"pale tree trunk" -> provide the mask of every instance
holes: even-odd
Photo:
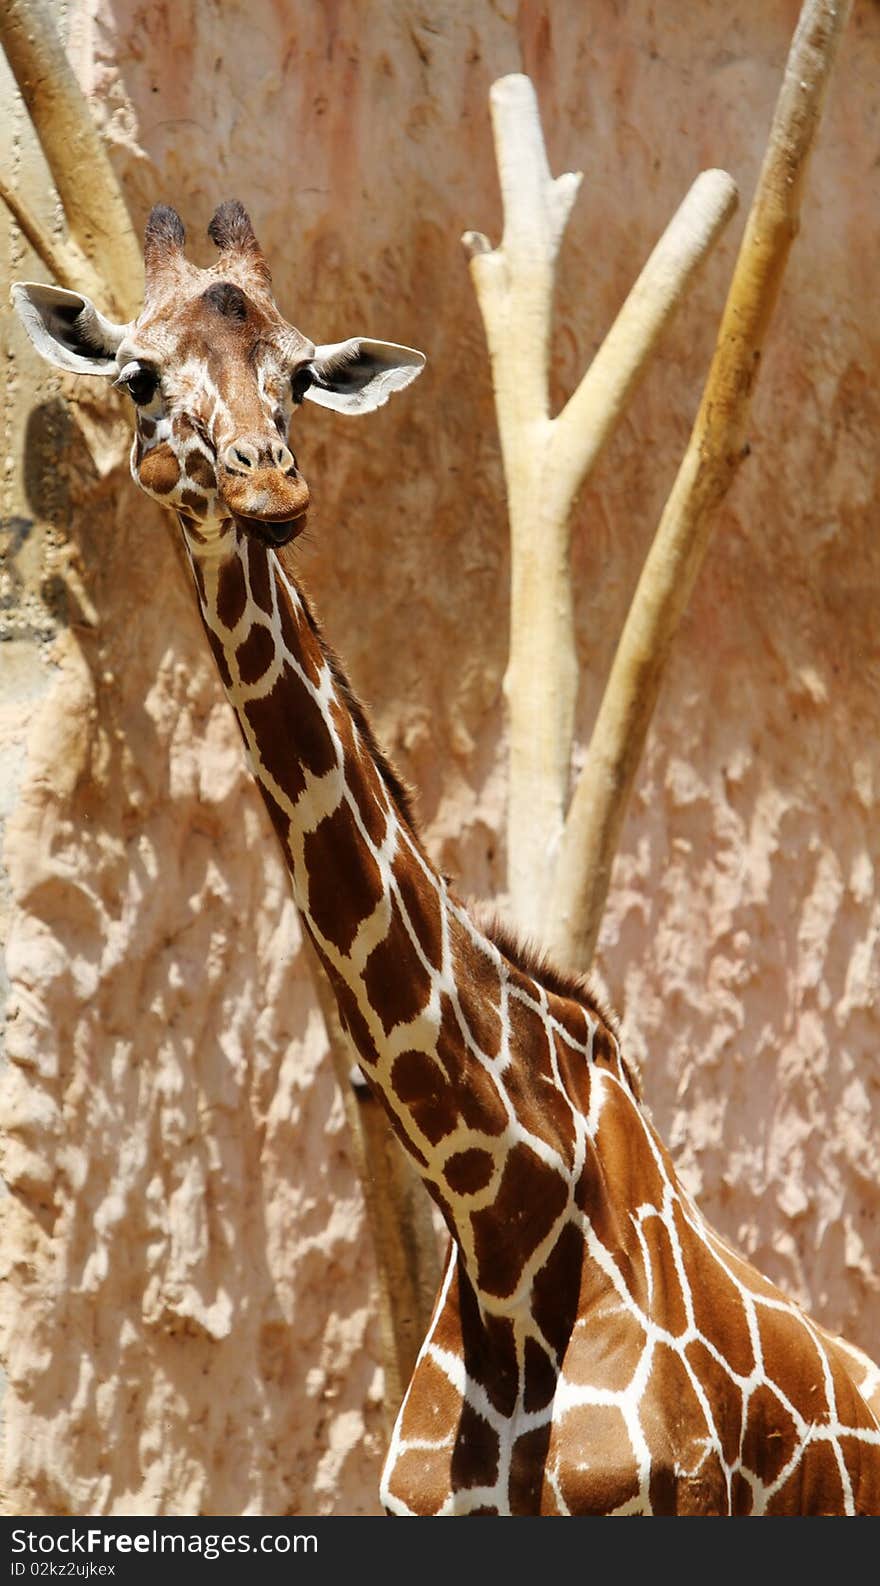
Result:
[[[511,526],[511,642],[505,689],[510,737],[510,775],[507,843],[509,904],[517,925],[540,940],[548,933],[553,869],[562,835],[568,791],[577,686],[570,569],[570,510],[578,490],[616,425],[657,341],[736,205],[736,188],[727,173],[709,170],[698,178],[640,274],[595,360],[558,416],[549,414],[548,369],[556,256],[581,176],[550,177],[534,91],[527,77],[515,74],[493,84],[490,98],[504,212],[504,235],[495,251],[480,233],[468,232],[463,239],[485,326],[492,369]]]
[[[568,805],[577,679],[570,566],[569,516],[577,490],[593,466],[666,323],[736,204],[734,184],[722,171],[700,176],[656,248],[579,387],[556,419],[549,416],[547,377],[556,254],[580,178],[549,175],[534,92],[527,78],[510,76],[492,86],[491,103],[504,213],[504,239],[495,251],[481,234],[468,231],[463,238],[486,331],[507,489],[511,534],[511,641],[505,684],[509,732],[508,891],[513,920],[564,963],[585,971],[592,959],[623,819],[669,652],[705,552],[715,512],[743,456],[750,403],[765,337],[797,227],[803,180],[836,50],[850,11],[850,0],[805,0],[791,49],[763,164],[694,430],[632,603],[579,781]]]

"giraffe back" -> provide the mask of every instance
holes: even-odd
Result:
[[[687,1195],[616,1054],[616,1038],[606,1030],[583,1077],[583,1110],[591,1143],[568,1221],[518,1309],[492,1315],[478,1302],[461,1254],[453,1243],[433,1321],[397,1422],[383,1476],[382,1499],[390,1513],[555,1514],[873,1514],[880,1512],[880,1371],[861,1351],[824,1331],[717,1235]]]

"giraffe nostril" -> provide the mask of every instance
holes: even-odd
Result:
[[[258,448],[250,442],[245,440],[239,440],[230,444],[224,451],[222,460],[225,466],[234,471],[252,472],[260,466],[260,458]]]
[[[267,442],[262,438],[258,443],[245,439],[238,439],[226,447],[222,457],[223,464],[232,472],[252,474],[266,467],[273,467],[287,475],[296,470],[296,461],[288,446],[279,440]]]

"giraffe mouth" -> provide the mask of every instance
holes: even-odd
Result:
[[[289,543],[305,529],[307,515],[305,511],[292,518],[276,519],[251,517],[233,510],[232,517],[237,527],[250,536],[271,547],[281,547]]]

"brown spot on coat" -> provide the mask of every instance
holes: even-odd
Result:
[[[401,899],[425,957],[435,968],[440,969],[442,958],[441,905],[437,887],[414,862],[407,860],[400,864],[395,864],[395,878],[400,889]]]
[[[764,1483],[771,1483],[786,1466],[798,1442],[798,1433],[793,1417],[783,1405],[779,1394],[765,1384],[760,1384],[749,1397],[746,1426],[742,1444],[742,1463],[746,1470],[760,1473]],[[817,1411],[820,1407],[818,1402],[815,1407]]]
[[[788,1478],[767,1505],[766,1514],[770,1516],[790,1514],[809,1516],[825,1516],[844,1514],[843,1488],[840,1469],[833,1444],[818,1440],[810,1444]],[[878,1509],[874,1508],[871,1512],[876,1517]]]
[[[364,980],[370,1004],[377,1012],[388,1035],[397,1024],[409,1022],[426,1008],[431,992],[431,977],[418,958],[401,914],[397,899],[392,895],[389,927],[386,934],[369,955],[364,968]]]
[[[380,847],[387,833],[387,807],[380,778],[370,763],[364,768],[354,752],[351,731],[350,720],[335,707],[331,707],[334,723],[340,735],[343,756],[346,766],[346,778],[349,791],[356,805],[367,835],[376,847]]]
[[[320,932],[343,953],[349,952],[361,923],[372,913],[383,893],[382,877],[375,861],[364,845],[348,804],[343,801],[332,814],[324,818],[304,840],[304,857],[309,880],[309,910]]]
[[[247,545],[247,566],[248,582],[253,602],[268,616],[272,616],[272,596],[271,592],[273,580],[276,584],[279,605],[282,609],[282,627],[283,625],[283,612],[286,608],[289,618],[289,597],[281,584],[275,577],[269,548],[255,540],[250,540]],[[298,644],[287,644],[292,657],[297,658]]]
[[[326,973],[336,998],[340,1019],[344,1028],[348,1033],[361,1061],[369,1068],[378,1061],[378,1053],[367,1023],[362,1013],[355,994],[335,968],[317,940],[307,919],[305,925],[315,952]]]
[[[458,1269],[458,1297],[462,1344],[461,1349],[468,1375],[483,1387],[492,1406],[503,1416],[512,1416],[519,1394],[519,1368],[514,1330],[510,1318],[493,1315],[490,1311],[481,1315],[473,1284],[461,1262]]]
[[[743,1415],[743,1395],[739,1385],[733,1381],[730,1374],[701,1340],[694,1339],[685,1348],[685,1358],[703,1387],[725,1460],[730,1466],[735,1463],[739,1454]]]
[[[667,1225],[659,1216],[646,1216],[641,1219],[643,1247],[646,1247],[655,1298],[654,1307],[662,1316],[664,1330],[676,1338],[684,1334],[690,1323],[676,1263],[676,1255]]]
[[[459,927],[453,930],[453,953],[456,981],[460,989],[462,1010],[473,1038],[480,1050],[489,1058],[495,1058],[500,1051],[502,1030],[500,1007],[500,985],[498,969],[487,951],[474,941],[468,932]]]
[[[598,1128],[595,1139],[595,1156],[617,1205],[627,1208],[643,1205],[658,1206],[663,1204],[665,1185],[663,1175],[652,1150],[649,1137],[630,1096],[609,1082],[600,1069],[592,1074],[590,1083],[601,1087],[602,1102]],[[618,1238],[616,1224],[610,1237]],[[659,1154],[662,1161],[664,1154],[661,1147]]]
[[[421,1517],[437,1515],[449,1493],[449,1476],[450,1452],[448,1448],[407,1449],[398,1457],[391,1474],[389,1489],[391,1496],[406,1504],[411,1512]]]
[[[180,477],[180,469],[177,457],[169,442],[162,442],[146,453],[140,464],[138,472],[141,485],[147,490],[159,496],[167,496],[175,489]]]
[[[204,489],[209,491],[215,489],[217,484],[215,468],[209,459],[199,450],[191,450],[185,456],[185,469],[187,476]]]
[[[497,1480],[500,1448],[498,1435],[488,1422],[466,1402],[462,1408],[455,1441],[450,1474],[455,1489],[465,1489],[475,1486],[493,1486]]]
[[[208,504],[207,498],[199,492],[184,487],[179,493],[177,499],[179,506],[187,509],[198,517],[202,518],[207,514]]]
[[[617,1406],[586,1404],[573,1407],[562,1418],[554,1430],[550,1461],[558,1454],[558,1482],[566,1507],[573,1515],[603,1515],[636,1498],[639,1492],[639,1480],[629,1436],[622,1413]],[[575,1461],[566,1452],[573,1448],[579,1451]]]
[[[646,1274],[643,1254],[629,1216],[629,1207],[642,1205],[648,1197],[628,1201],[621,1189],[629,1164],[610,1156],[600,1148],[587,1151],[584,1165],[574,1190],[574,1200],[579,1209],[589,1217],[593,1233],[613,1256],[618,1271],[630,1295],[643,1308],[647,1306]],[[629,1139],[634,1169],[638,1169],[647,1153],[636,1148],[637,1137],[631,1129]],[[619,1142],[625,1150],[627,1142],[626,1133],[622,1128]],[[632,1101],[628,1097],[622,1102],[625,1110],[631,1109]]]
[[[388,801],[381,775],[365,750],[365,745],[358,743],[357,727],[352,719],[345,699],[334,690],[329,702],[331,721],[339,738],[343,760],[346,765],[346,782],[370,841],[378,848],[384,842],[388,824]]]
[[[532,1075],[550,1076],[552,1072],[550,1052],[550,1030],[540,1010],[532,1005],[532,1000],[535,996],[535,987],[525,986],[527,1000],[512,989],[507,1001],[511,1046],[516,1052],[529,1052],[529,1070]]]
[[[446,1181],[453,1193],[461,1195],[471,1195],[485,1188],[491,1180],[495,1165],[494,1159],[490,1153],[478,1148],[471,1148],[453,1154],[447,1161],[443,1170]]]
[[[726,1271],[727,1259],[716,1257],[711,1247],[699,1235],[691,1231],[680,1211],[676,1208],[676,1224],[683,1251],[694,1321],[697,1330],[710,1345],[714,1344],[735,1374],[748,1377],[755,1363],[743,1302],[738,1288]],[[784,1347],[787,1353],[791,1346],[791,1325],[787,1318],[782,1328],[787,1337]]]
[[[335,749],[319,706],[295,672],[285,663],[271,690],[262,698],[246,701],[244,712],[255,734],[262,764],[277,784],[293,802],[299,797],[305,786],[304,770],[320,777],[330,771],[337,763]],[[350,844],[343,857],[341,849],[338,864],[329,856],[330,871],[336,879],[345,874],[345,863],[354,863],[355,855]],[[322,847],[331,837],[326,820],[306,838],[306,846]],[[340,828],[353,824],[348,809],[340,821]],[[314,874],[313,861],[306,861],[310,879]]]
[[[466,1050],[463,1036],[450,998],[444,994],[441,998],[441,1020],[435,1049],[437,1056],[453,1086],[455,1100],[462,1122],[474,1130],[493,1136],[503,1133],[508,1123],[508,1115],[494,1079]]]
[[[282,639],[290,654],[296,656],[313,686],[318,687],[323,669],[324,657],[324,640],[304,598],[301,612],[293,611],[285,589],[281,585],[278,590],[278,602]]]
[[[255,620],[246,639],[237,651],[237,660],[240,677],[244,684],[251,685],[255,683],[269,671],[276,657],[275,641],[268,627],[260,621]]]
[[[586,1057],[579,1051],[571,1048],[558,1032],[554,1032],[553,1039],[555,1048],[557,1065],[562,1086],[573,1108],[584,1117],[588,1116],[591,1092],[590,1077],[590,1067]]]
[[[576,1386],[595,1385],[614,1393],[621,1393],[631,1384],[647,1342],[645,1328],[638,1317],[622,1307],[616,1292],[607,1278],[596,1273],[594,1263],[587,1261],[584,1267],[580,1313],[585,1319],[577,1322],[563,1362],[563,1369],[567,1380]]]
[[[514,1292],[525,1264],[551,1231],[568,1204],[568,1184],[560,1174],[542,1161],[530,1147],[519,1143],[508,1154],[497,1196],[492,1207],[470,1214],[478,1269],[477,1279],[481,1292],[504,1299]]]
[[[221,563],[218,575],[217,594],[217,614],[220,621],[228,630],[234,629],[243,615],[247,604],[247,593],[242,565],[239,554],[234,554]]]
[[[543,1347],[534,1338],[527,1338],[524,1346],[525,1386],[523,1402],[526,1413],[537,1412],[550,1404],[554,1396],[558,1381],[558,1373],[554,1364]]]
[[[450,1490],[450,1467],[461,1408],[460,1395],[430,1356],[424,1356],[416,1368],[417,1389],[411,1393],[402,1413],[401,1431],[404,1441],[414,1440],[440,1445],[429,1449],[419,1448],[408,1451],[397,1461],[389,1478],[390,1492],[418,1514],[435,1514],[442,1506]]]
[[[394,1062],[391,1078],[392,1088],[401,1101],[408,1107],[417,1126],[432,1145],[436,1145],[453,1130],[457,1122],[457,1111],[447,1083],[436,1062],[428,1055],[411,1049],[401,1053]]]
[[[517,1438],[512,1448],[508,1492],[511,1514],[521,1516],[536,1515],[541,1512],[546,1459],[551,1430],[551,1422],[548,1417],[547,1423],[536,1427]]]
[[[676,1349],[660,1341],[654,1343],[649,1376],[642,1395],[640,1421],[650,1452],[651,1462],[649,1493],[652,1512],[658,1515],[701,1512],[718,1515],[728,1511],[729,1504],[726,1481],[718,1458],[707,1445],[711,1432],[703,1406],[686,1365]]]
[[[754,1500],[752,1487],[739,1470],[735,1470],[732,1475],[731,1482],[731,1513],[735,1516],[748,1516],[752,1514]]]
[[[534,1278],[532,1289],[532,1315],[542,1333],[556,1353],[558,1364],[562,1362],[577,1318],[584,1258],[584,1239],[578,1228],[569,1221],[564,1226],[547,1259]]]

